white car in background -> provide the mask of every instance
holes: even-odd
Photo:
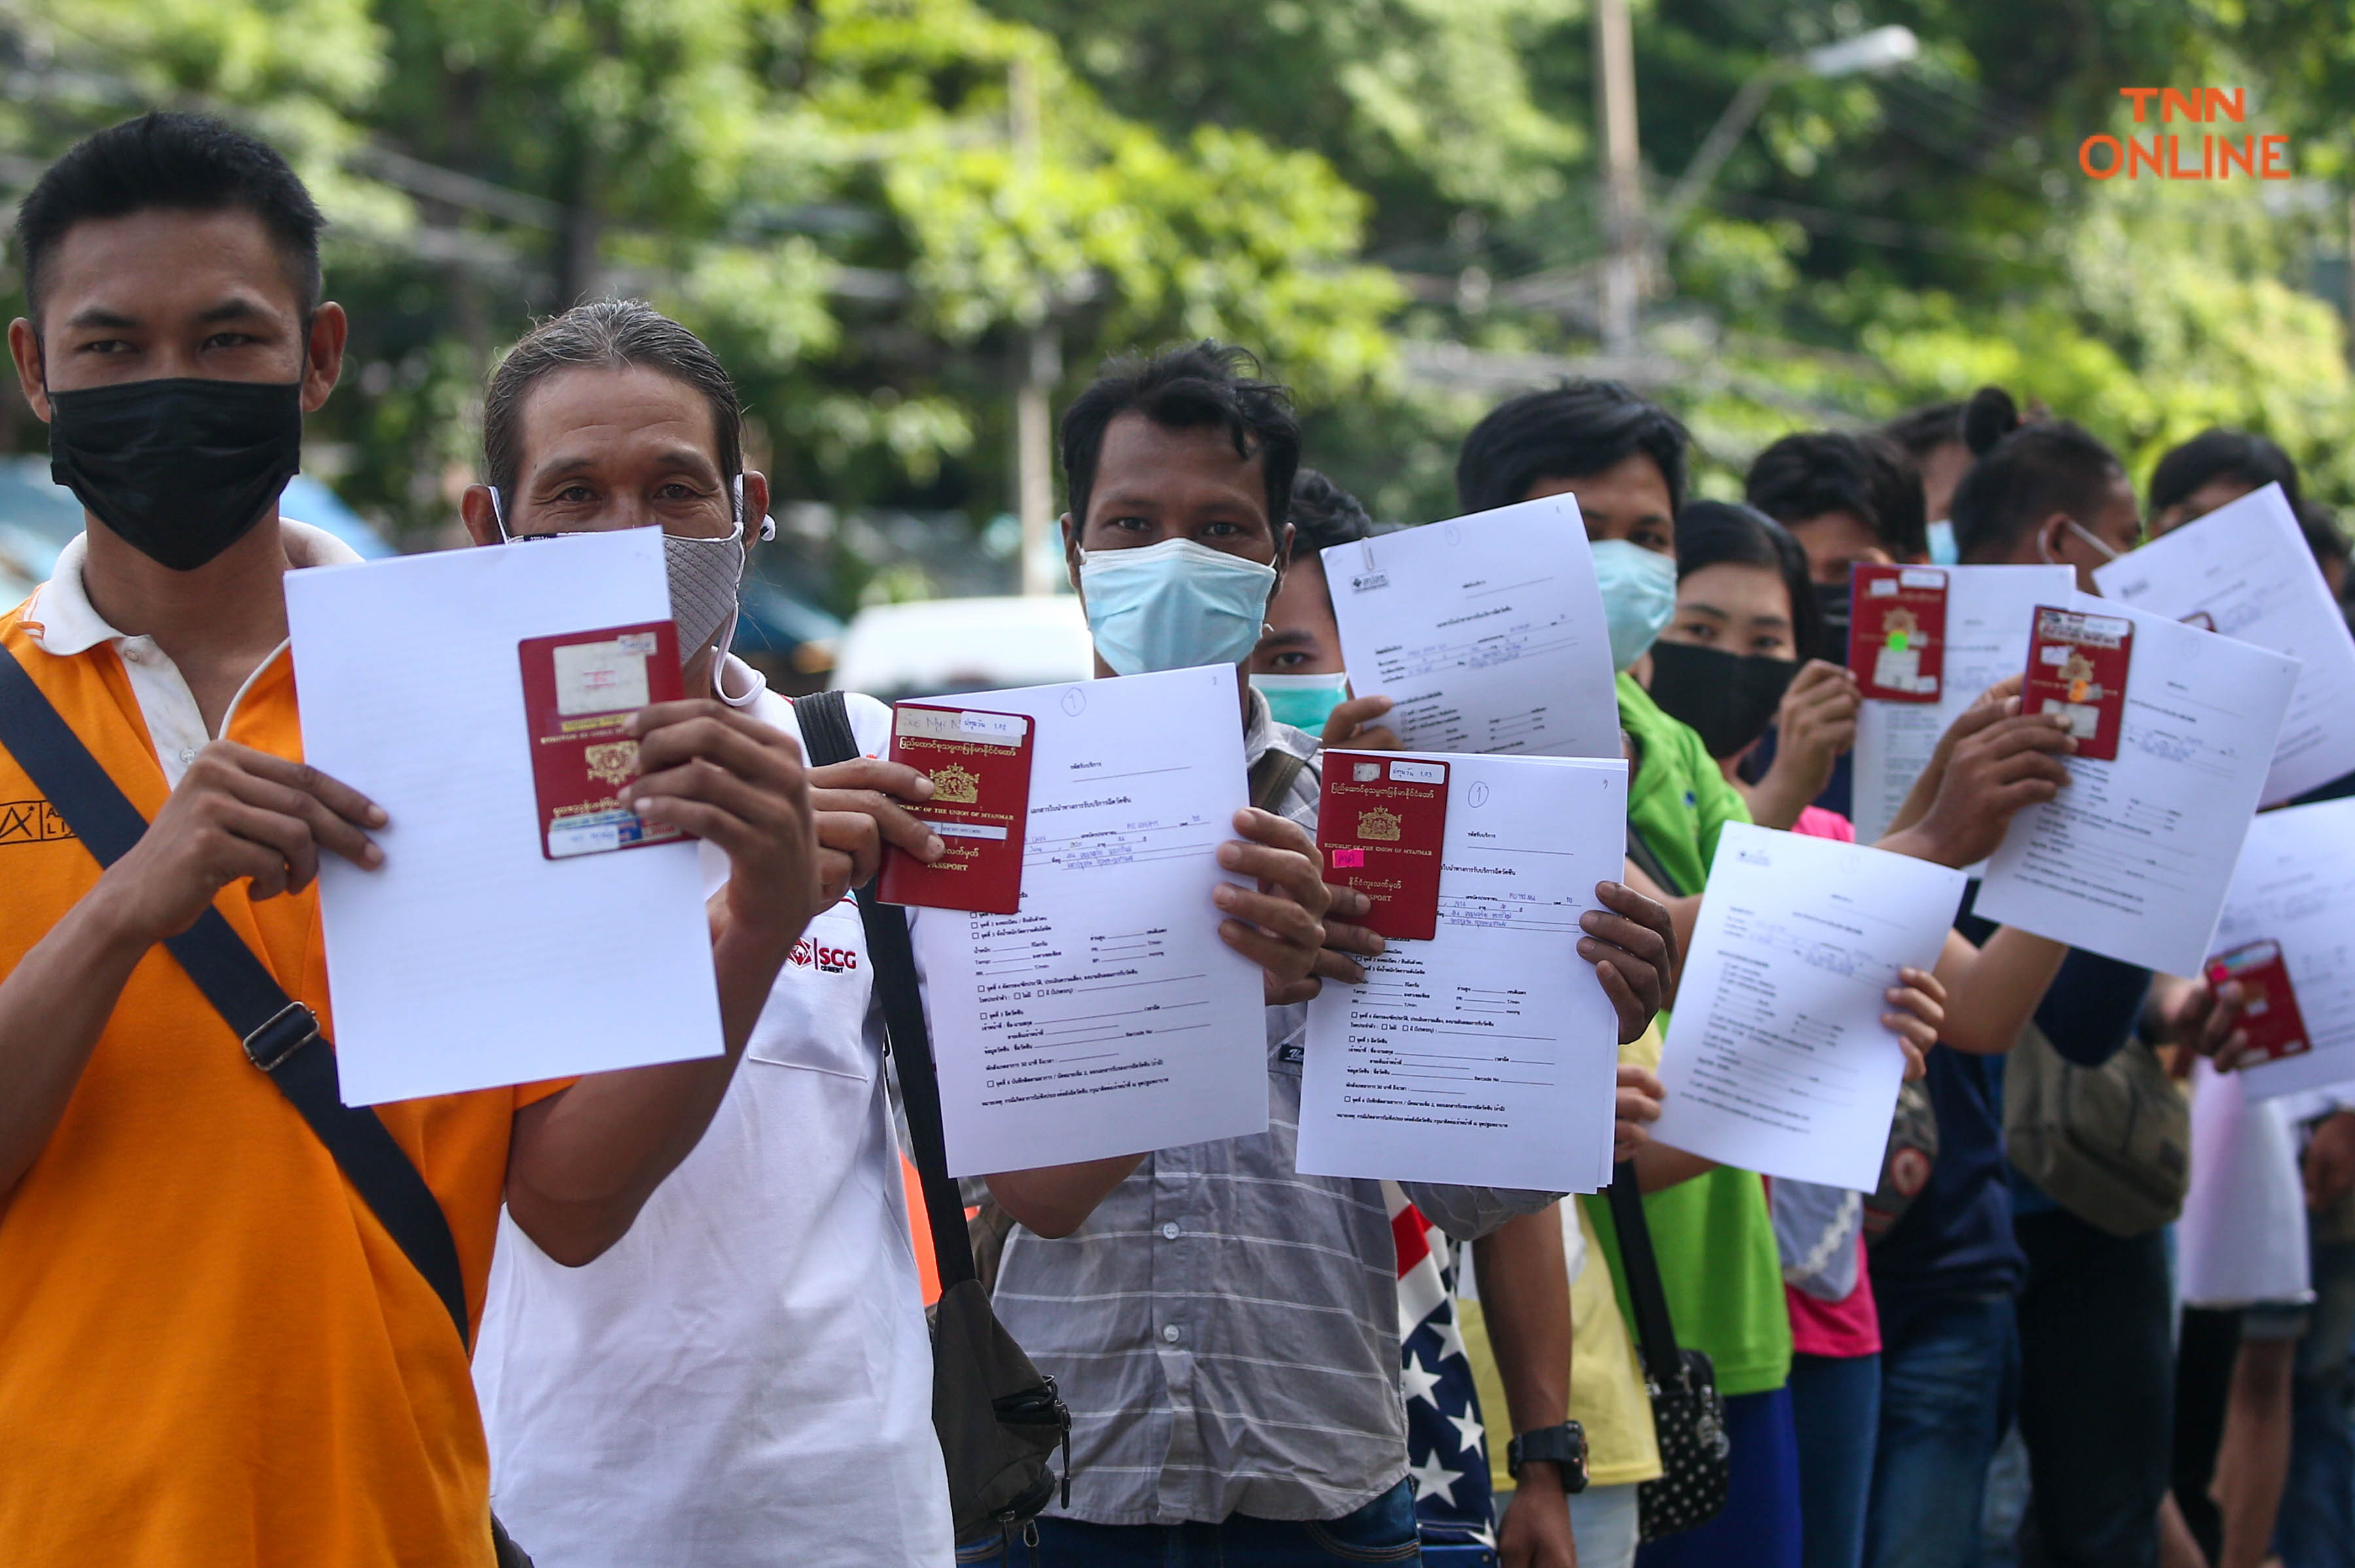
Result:
[[[1030,597],[985,597],[911,602],[869,608],[858,613],[840,640],[828,685],[888,701],[1087,679],[1093,674],[1092,641],[1076,595]]]

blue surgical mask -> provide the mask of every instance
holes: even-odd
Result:
[[[1624,672],[1647,651],[1672,618],[1676,597],[1677,571],[1673,557],[1622,540],[1593,542],[1591,549],[1601,591],[1614,670]]]
[[[1959,557],[1954,527],[1951,521],[1943,519],[1927,523],[1927,534],[1930,560],[1935,565],[1947,566],[1958,564]]]
[[[1348,697],[1348,677],[1345,671],[1329,674],[1274,675],[1252,675],[1249,682],[1266,698],[1272,720],[1319,736],[1333,709]]]
[[[1169,539],[1144,548],[1080,552],[1080,586],[1096,650],[1117,675],[1127,675],[1240,662],[1249,656],[1262,635],[1267,604],[1278,579],[1274,568],[1183,539]]]

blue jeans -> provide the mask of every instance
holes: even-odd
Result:
[[[1794,1357],[1790,1383],[1797,1443],[1803,1568],[1861,1568],[1865,1524],[1878,1429],[1881,1394],[1880,1356],[1833,1358],[1800,1354]]]
[[[2274,1547],[2287,1568],[2355,1568],[2355,1370],[2350,1369],[2350,1349],[2355,1349],[2355,1243],[2317,1244],[2312,1251],[2312,1283],[2316,1297],[2293,1381],[2293,1433],[2289,1473],[2277,1520]]]
[[[1018,1539],[993,1538],[959,1546],[958,1563],[1004,1564],[1007,1568],[1328,1568],[1334,1564],[1421,1564],[1422,1559],[1412,1483],[1402,1479],[1397,1486],[1340,1519],[1323,1521],[1283,1521],[1236,1514],[1219,1523],[1188,1523],[1173,1526],[1110,1526],[1045,1517],[1037,1520],[1039,1541],[1035,1551]]]
[[[1882,1350],[1880,1423],[1868,1511],[1864,1561],[1869,1568],[1976,1568],[1980,1555],[1979,1533],[1988,1464],[2009,1421],[2018,1369],[2018,1343],[2011,1298],[1999,1295],[1931,1298],[1893,1311],[1886,1299],[1881,1304]]]
[[[1800,1568],[1799,1481],[1791,1393],[1788,1386],[1764,1392],[1729,1397],[1725,1402],[1727,1435],[1731,1445],[1731,1477],[1727,1506],[1717,1518],[1699,1528],[1640,1545],[1636,1556],[1637,1568]]]

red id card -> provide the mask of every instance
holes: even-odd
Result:
[[[888,845],[877,895],[886,902],[997,914],[1016,913],[1019,906],[1035,726],[1029,717],[924,704],[895,706],[890,759],[928,774],[935,790],[929,801],[909,809],[942,837],[945,854],[930,865]]]
[[[1435,934],[1450,768],[1446,763],[1374,752],[1327,751],[1323,759],[1317,838],[1327,882],[1348,886],[1368,895],[1373,906],[1358,923],[1391,940],[1431,940]]]
[[[553,859],[662,842],[684,836],[674,827],[647,823],[618,798],[618,791],[637,773],[638,741],[629,734],[629,721],[641,708],[682,697],[682,678],[673,623],[666,621],[524,640],[518,647],[544,857]]]
[[[2243,997],[2241,1027],[2247,1032],[2250,1053],[2241,1057],[2243,1066],[2260,1060],[2270,1061],[2305,1053],[2312,1049],[2278,944],[2269,939],[2248,943],[2210,958],[2204,967],[2211,986],[2218,988],[2230,980],[2240,985]]]
[[[2058,713],[2068,720],[2080,758],[2110,762],[2117,757],[2131,652],[2132,620],[2041,605],[2034,613],[2029,663],[2022,688],[2022,713]]]
[[[1941,699],[1948,578],[1939,568],[1859,563],[1852,567],[1848,666],[1865,698],[1899,702],[1935,702]]]

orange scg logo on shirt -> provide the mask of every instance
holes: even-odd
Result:
[[[795,967],[805,968],[815,965],[820,973],[837,974],[855,972],[858,967],[858,955],[856,950],[820,944],[805,936],[796,942],[790,955],[790,961]]]
[[[60,814],[44,798],[24,801],[0,802],[0,846],[67,840],[75,837]]]

